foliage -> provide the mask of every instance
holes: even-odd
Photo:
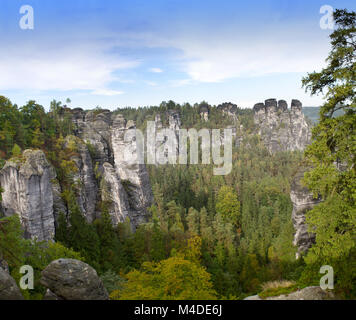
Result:
[[[213,289],[210,280],[210,276],[203,267],[181,257],[175,256],[156,263],[145,262],[142,267],[143,271],[134,270],[126,275],[127,281],[122,291],[115,291],[109,296],[113,299],[128,300],[208,300],[216,298],[216,294]]]
[[[306,258],[307,264],[331,264],[339,275],[338,285],[348,290],[352,290],[352,279],[356,279],[355,271],[337,267],[345,265],[352,259],[355,248],[356,231],[356,174],[355,165],[356,143],[356,98],[355,89],[356,67],[356,13],[345,10],[335,10],[334,15],[336,30],[330,35],[332,48],[327,60],[327,66],[322,71],[309,74],[303,80],[303,84],[312,94],[325,93],[326,103],[320,108],[320,121],[313,131],[313,143],[307,149],[305,153],[306,158],[312,164],[313,169],[305,174],[305,183],[315,196],[320,195],[324,201],[308,213],[307,220],[311,231],[316,234],[316,243],[309,252]],[[339,110],[343,110],[341,115],[334,115]]]

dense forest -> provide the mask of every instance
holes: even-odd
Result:
[[[105,203],[102,203],[102,218],[89,225],[85,220],[75,202],[74,187],[71,180],[72,168],[67,150],[60,149],[64,137],[72,133],[71,119],[56,119],[56,113],[61,108],[60,103],[52,101],[50,113],[33,101],[20,108],[1,96],[2,124],[1,148],[3,162],[10,157],[21,157],[21,150],[29,148],[39,148],[45,151],[48,158],[56,169],[62,185],[66,185],[63,196],[71,209],[69,225],[64,219],[60,219],[56,235],[57,242],[44,250],[51,260],[56,253],[51,251],[59,250],[59,254],[77,255],[96,268],[103,278],[118,284],[119,288],[128,277],[130,286],[136,286],[142,277],[149,276],[145,269],[163,267],[172,268],[171,273],[183,262],[187,263],[186,274],[181,276],[184,283],[188,282],[188,275],[193,267],[199,267],[195,272],[204,272],[209,289],[209,295],[218,298],[240,298],[258,291],[264,282],[281,279],[295,281],[300,277],[302,262],[295,260],[295,249],[292,244],[293,232],[291,217],[292,206],[289,197],[290,180],[302,157],[300,152],[291,153],[287,152],[270,155],[257,135],[248,135],[248,141],[242,147],[235,147],[233,154],[233,170],[228,176],[214,176],[210,165],[200,166],[181,165],[149,166],[148,169],[156,203],[150,208],[151,218],[148,223],[142,225],[133,233],[128,222],[113,228],[110,217],[105,212]],[[232,123],[231,119],[213,107],[209,123],[203,123],[199,113],[200,105],[178,105],[171,101],[152,108],[116,110],[127,118],[136,120],[138,127],[144,128],[146,122],[159,113],[172,109],[180,111],[183,127],[205,127],[218,128]],[[252,111],[240,109],[239,118],[248,132],[253,132],[254,128]],[[18,258],[26,259],[26,245],[19,245],[14,254]],[[132,297],[132,287],[127,287],[120,297],[140,298],[140,293]],[[18,236],[17,242],[26,242],[34,250],[41,250],[41,244],[32,244]],[[160,298],[160,291],[152,286],[152,295],[145,298]],[[187,297],[198,298],[201,293],[187,293]],[[6,228],[12,226],[21,232],[13,220]],[[40,265],[40,262],[31,262],[31,265]],[[11,240],[6,236],[6,243]]]
[[[76,188],[73,178],[75,168],[70,157],[77,150],[75,145],[64,146],[65,137],[72,134],[74,129],[70,115],[61,116],[62,102],[53,101],[48,109],[32,101],[21,107],[0,95],[0,170],[9,158],[21,160],[23,149],[42,149],[55,170],[62,187],[62,197],[71,213],[68,221],[61,215],[56,231],[56,242],[44,243],[24,239],[19,218],[15,216],[0,219],[0,256],[8,262],[14,279],[20,279],[19,267],[27,263],[35,268],[36,276],[35,289],[23,293],[29,299],[41,299],[45,290],[38,281],[40,272],[54,259],[66,257],[82,260],[94,267],[102,279],[112,299],[241,299],[256,293],[274,295],[313,285],[319,285],[321,265],[330,263],[335,269],[336,293],[342,298],[355,297],[355,166],[355,94],[354,90],[355,66],[353,50],[352,70],[347,64],[351,61],[345,58],[344,65],[331,64],[324,74],[309,74],[303,84],[314,93],[330,85],[330,73],[337,77],[330,90],[333,97],[320,110],[320,121],[313,131],[314,142],[307,150],[305,155],[299,151],[270,154],[256,133],[252,110],[237,109],[238,123],[244,126],[244,143],[233,147],[233,171],[227,176],[213,176],[212,165],[147,166],[155,200],[151,208],[149,222],[140,225],[134,233],[128,221],[113,227],[105,202],[98,203],[102,217],[90,224],[85,220],[76,201]],[[292,205],[289,194],[291,180],[299,166],[309,160],[314,169],[306,176],[306,183],[313,192],[322,196],[325,201],[311,212],[309,221],[317,235],[316,246],[306,255],[296,261],[296,249],[293,245]],[[147,121],[154,120],[155,114],[161,114],[164,123],[167,110],[178,110],[181,116],[182,128],[222,128],[236,123],[212,105],[208,123],[202,121],[199,111],[204,102],[194,105],[180,105],[170,101],[154,107],[117,109],[128,120],[134,120],[138,128],[145,128]],[[333,37],[335,49],[331,55],[338,60],[342,54],[347,55],[349,51],[339,51],[338,37],[345,37],[345,33]],[[348,26],[347,13],[342,12],[337,16],[344,31]],[[348,169],[341,172],[331,167],[335,161],[346,163]],[[272,281],[289,283],[284,287],[271,288]],[[339,84],[341,76],[346,82],[341,89],[335,89]],[[333,115],[334,108],[343,109],[342,115]]]

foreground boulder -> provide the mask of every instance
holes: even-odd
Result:
[[[265,299],[263,299],[257,295],[248,297],[243,300],[331,300],[335,298],[332,292],[326,291],[317,286],[313,286],[311,287],[307,287],[303,289],[293,292],[289,294],[277,296],[268,297]]]
[[[24,299],[15,281],[10,275],[7,271],[0,267],[0,300],[22,300]]]
[[[60,299],[67,300],[109,300],[108,294],[95,270],[87,264],[77,260],[71,259],[61,259],[54,261],[50,264],[42,271],[41,284],[50,290],[51,293]]]

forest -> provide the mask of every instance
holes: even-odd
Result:
[[[356,151],[355,135],[355,49],[344,40],[355,33],[355,14],[340,10],[335,14],[339,27],[331,37],[333,47],[328,66],[322,72],[307,74],[302,83],[313,94],[328,89],[326,104],[319,109],[319,121],[313,128],[313,142],[305,152],[281,152],[270,154],[256,133],[252,109],[237,109],[238,123],[244,126],[244,143],[233,147],[233,171],[227,176],[213,176],[212,165],[185,165],[147,166],[155,202],[149,210],[151,218],[134,232],[130,229],[130,220],[113,227],[105,201],[98,204],[102,217],[90,224],[85,219],[76,201],[76,187],[73,181],[75,167],[70,158],[76,151],[75,145],[64,147],[63,140],[75,130],[70,116],[59,117],[64,104],[54,100],[48,108],[31,101],[23,106],[18,106],[5,97],[0,96],[0,170],[8,159],[21,159],[24,149],[41,149],[55,169],[62,188],[62,197],[71,212],[69,220],[63,215],[59,217],[54,243],[46,243],[25,239],[18,216],[0,218],[0,256],[8,262],[12,275],[17,281],[20,277],[19,267],[27,263],[35,268],[35,289],[23,292],[26,299],[42,299],[45,289],[39,282],[40,272],[53,260],[65,257],[82,260],[96,269],[112,299],[163,299],[240,299],[258,293],[262,296],[275,295],[314,285],[319,285],[321,265],[333,265],[335,276],[335,291],[340,298],[356,298],[355,236],[356,216],[355,210],[356,184],[354,163]],[[324,201],[309,213],[308,222],[316,236],[316,245],[300,259],[296,259],[296,249],[293,245],[294,228],[291,220],[292,204],[290,198],[290,183],[297,169],[306,162],[313,168],[305,175],[305,183],[316,195],[321,195]],[[156,114],[161,114],[164,123],[167,110],[179,110],[183,128],[220,128],[237,124],[214,106],[210,106],[209,122],[203,122],[199,113],[200,107],[208,102],[192,105],[169,101],[151,107],[116,109],[127,119],[135,121],[138,128],[145,128],[146,122],[153,120]],[[333,165],[336,161],[347,165],[344,171],[337,170]],[[271,286],[274,282],[288,284],[275,288]]]

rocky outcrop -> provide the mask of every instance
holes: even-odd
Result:
[[[230,102],[228,103],[224,103],[217,106],[217,109],[221,111],[223,114],[227,115],[232,118],[232,119],[236,121],[238,118],[237,114],[238,112],[238,107],[237,105]]]
[[[155,138],[156,136],[154,153],[155,155],[155,164],[163,164],[170,163],[174,164],[178,162],[179,150],[179,131],[181,127],[181,119],[180,114],[178,110],[168,110],[166,113],[166,117],[168,121],[168,127],[163,126],[160,114],[155,115]]]
[[[53,206],[55,222],[56,223],[60,214],[64,214],[67,215],[68,211],[68,209],[63,200],[61,195],[62,191],[59,181],[56,179],[52,179],[52,186],[53,202]]]
[[[315,235],[308,232],[308,227],[305,221],[306,217],[306,213],[313,208],[316,204],[320,203],[321,199],[315,199],[308,189],[302,185],[301,181],[303,178],[305,173],[308,169],[307,167],[301,166],[295,175],[292,181],[291,186],[290,197],[293,204],[292,219],[295,230],[294,241],[294,245],[298,247],[297,259],[301,253],[305,252],[311,247],[315,240]]]
[[[125,190],[128,196],[130,207],[130,219],[134,227],[145,221],[147,213],[147,209],[153,202],[153,196],[150,184],[148,173],[142,159],[139,159],[140,153],[138,149],[137,140],[135,135],[125,141],[125,134],[129,129],[134,134],[135,125],[133,121],[127,121],[120,115],[116,115],[113,120],[113,125],[111,131],[112,148],[114,157],[114,166],[118,176],[121,179],[121,183],[125,184]],[[125,212],[120,215],[124,216]]]
[[[265,299],[263,299],[257,295],[248,297],[243,300],[332,300],[335,298],[333,293],[329,291],[322,290],[320,287],[316,286],[311,286],[313,287],[307,287],[303,289],[293,292],[289,294],[277,296],[268,297]]]
[[[199,107],[199,113],[202,121],[207,122],[209,119],[209,114],[210,110],[209,109],[209,105],[207,104],[201,104]]]
[[[130,212],[130,206],[128,200],[128,196],[122,184],[117,172],[113,166],[109,163],[104,163],[103,168],[103,172],[101,181],[100,185],[102,201],[108,204],[108,211],[112,219],[113,224],[116,225],[119,223],[124,222],[127,218],[131,218],[133,225],[137,225],[142,221],[138,221]]]
[[[109,300],[108,294],[101,280],[94,269],[87,264],[77,260],[71,259],[60,259],[55,261],[54,261],[42,271],[41,284],[49,289],[47,296],[46,298],[68,300]]]
[[[95,217],[95,205],[97,190],[101,191],[99,198],[109,203],[109,212],[114,223],[123,222],[128,216],[134,228],[146,220],[148,213],[147,209],[153,203],[153,196],[147,171],[143,161],[139,159],[138,144],[135,134],[129,139],[125,139],[125,134],[135,127],[135,122],[126,120],[122,115],[112,113],[108,110],[97,110],[85,112],[81,109],[72,110],[75,133],[85,144],[79,145],[79,157],[76,162],[79,169],[79,180],[83,182],[84,188],[82,194],[82,211],[86,212],[89,217]],[[99,181],[95,182],[94,175]],[[101,184],[104,188],[100,189]],[[111,193],[109,197],[109,189]]]
[[[98,192],[97,183],[95,177],[94,169],[92,159],[90,153],[86,144],[80,139],[71,135],[66,137],[65,142],[65,148],[73,144],[75,151],[71,159],[76,164],[77,170],[74,175],[73,179],[78,189],[78,193],[77,202],[81,211],[89,223],[93,222],[97,218],[96,210],[97,196]]]
[[[9,267],[7,263],[4,259],[1,258],[1,255],[0,257],[0,268],[1,268],[8,273],[9,273]]]
[[[292,99],[290,111],[288,108],[287,102],[283,100],[278,101],[275,99],[267,99],[263,105],[263,103],[259,103],[254,106],[254,121],[258,129],[258,133],[261,137],[265,145],[272,154],[279,151],[287,151],[304,150],[311,140],[311,130],[302,112],[302,105],[300,101]]]
[[[9,273],[0,267],[0,300],[22,300],[24,299],[19,288],[18,287],[15,281],[10,275]]]
[[[0,173],[0,186],[5,190],[2,194],[2,206],[5,216],[9,216],[18,214],[25,231],[26,238],[36,238],[39,240],[49,240],[53,239],[55,231],[55,222],[53,208],[53,193],[51,180],[55,178],[55,172],[47,160],[43,152],[39,150],[25,150],[21,159],[15,159],[7,161]]]

